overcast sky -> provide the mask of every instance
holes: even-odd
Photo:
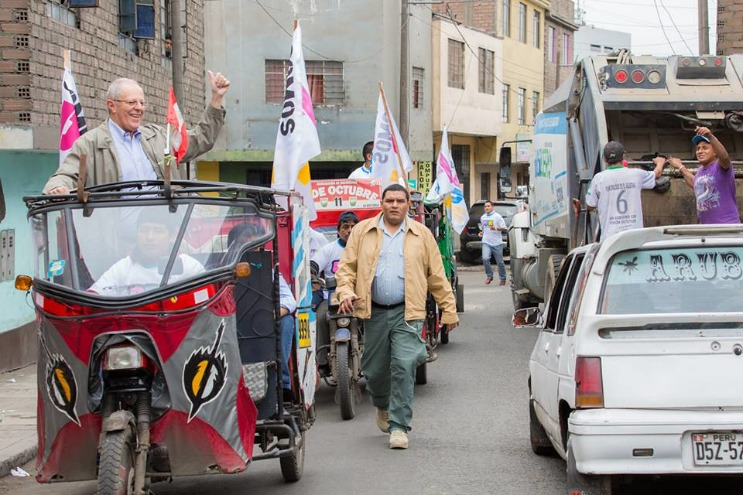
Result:
[[[697,55],[699,47],[698,40],[698,29],[697,0],[574,0],[576,12],[580,6],[585,24],[599,28],[630,33],[632,42],[632,52],[638,54],[649,54],[662,56],[675,54],[682,55]],[[716,22],[717,0],[708,0],[710,32],[710,53],[716,53]]]

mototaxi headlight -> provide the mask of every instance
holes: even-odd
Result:
[[[128,346],[120,346],[109,348],[106,352],[106,357],[104,361],[104,370],[109,371],[118,370],[135,369],[143,367],[143,355],[139,347],[127,345]]]
[[[345,328],[349,327],[351,321],[349,317],[341,317],[336,320],[337,326]]]

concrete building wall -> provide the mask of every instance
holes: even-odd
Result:
[[[588,56],[600,55],[609,53],[616,49],[622,48],[631,49],[631,34],[623,32],[598,28],[591,26],[581,26],[575,36],[575,59],[578,60]]]
[[[717,48],[716,53],[719,55],[731,55],[737,53],[743,53],[743,1],[739,0],[718,0],[717,5],[717,20],[710,16],[710,24],[717,22]]]
[[[269,0],[262,2],[264,9],[256,3],[237,0],[217,0],[206,3],[206,36],[211,40],[207,48],[206,63],[225,64],[233,85],[227,99],[230,109],[222,142],[208,155],[209,159],[242,167],[247,162],[271,162],[282,104],[266,102],[265,60],[270,59],[289,59],[294,18],[301,22],[305,61],[337,60],[343,63],[344,101],[339,105],[314,104],[322,153],[316,161],[361,161],[361,146],[373,138],[379,90],[378,83],[382,81],[391,112],[399,124],[400,80],[400,0],[383,0],[376,2],[354,2],[350,0],[296,0],[294,12],[284,0]],[[430,56],[430,11],[421,6],[411,6],[409,65],[423,68],[427,82],[423,91],[428,105],[410,112],[410,138],[407,146],[413,160],[430,160],[432,151],[430,115],[430,82],[431,73]]]

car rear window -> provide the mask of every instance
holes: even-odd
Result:
[[[743,247],[714,247],[705,248],[690,248],[635,250],[619,253],[612,258],[606,274],[598,311],[603,314],[629,314],[742,312],[743,306],[740,302],[743,294],[741,259],[743,255]]]

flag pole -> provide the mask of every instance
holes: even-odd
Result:
[[[67,49],[63,49],[63,66],[64,70],[71,71],[71,50]]]
[[[402,173],[401,177],[403,178],[408,193],[410,192],[410,188],[407,179],[407,175],[405,171],[399,151],[399,147],[396,140],[394,133],[392,129],[392,122],[382,83],[380,80],[378,84],[383,103],[390,128],[390,133],[393,143],[398,163],[399,168],[398,173]]]

